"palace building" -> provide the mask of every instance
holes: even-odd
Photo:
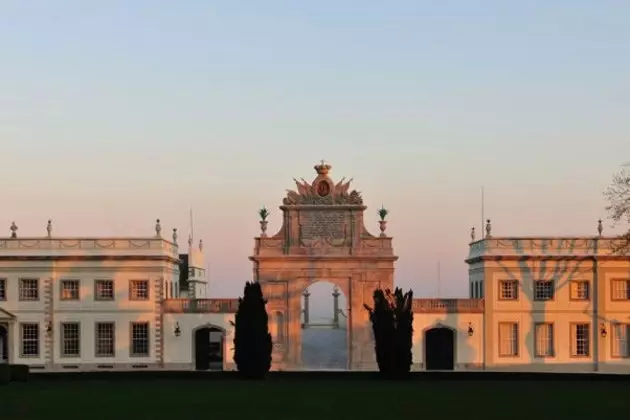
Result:
[[[61,238],[53,234],[51,221],[43,237],[21,238],[14,223],[9,237],[0,239],[0,362],[27,364],[35,371],[137,370],[148,369],[193,370],[235,370],[232,355],[234,329],[231,325],[239,300],[206,297],[206,277],[202,243],[189,238],[186,253],[179,244],[176,230],[165,239],[159,219],[152,235],[140,238]],[[601,222],[595,235],[588,237],[494,237],[489,220],[482,238],[472,236],[468,255],[470,296],[462,299],[414,299],[413,370],[474,370],[604,372],[630,373],[630,259],[614,251],[619,239],[602,236]],[[386,211],[382,215],[379,234],[371,234],[363,223],[365,207],[360,193],[350,189],[350,181],[333,182],[329,175],[331,166],[323,162],[315,166],[316,175],[313,181],[296,180],[296,190],[288,192],[280,208],[284,217],[277,233],[267,234],[268,223],[264,214],[251,257],[253,280],[261,283],[268,303],[269,322],[274,341],[273,370],[301,369],[302,363],[302,335],[308,321],[308,286],[321,281],[331,282],[347,300],[335,327],[346,331],[348,370],[376,370],[372,333],[365,304],[370,305],[376,288],[394,288],[396,260],[392,238],[387,235]]]

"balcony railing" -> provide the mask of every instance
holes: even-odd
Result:
[[[484,299],[414,299],[412,305],[413,313],[482,313],[484,309]]]
[[[236,313],[238,306],[238,299],[227,299],[168,299],[163,302],[163,310],[167,313]]]

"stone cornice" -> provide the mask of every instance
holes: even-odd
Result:
[[[314,256],[306,255],[270,255],[268,256],[252,256],[248,257],[250,261],[259,262],[279,261],[294,262],[314,261],[315,262],[333,262],[340,261],[338,262],[365,261],[379,261],[394,262],[398,260],[399,256],[358,255],[341,255],[343,256],[327,255]]]
[[[0,255],[0,262],[5,261],[17,262],[18,261],[101,261],[160,261],[169,262],[175,264],[179,264],[180,260],[176,258],[166,255]]]

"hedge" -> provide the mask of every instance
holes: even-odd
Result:
[[[28,381],[29,369],[28,365],[11,364],[10,367],[10,382],[24,382]]]

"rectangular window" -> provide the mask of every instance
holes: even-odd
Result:
[[[630,280],[612,280],[612,300],[630,300]]]
[[[571,281],[570,288],[570,300],[579,300],[584,301],[589,300],[590,292],[589,281]]]
[[[61,300],[79,300],[80,284],[80,280],[62,280],[61,285]]]
[[[626,358],[630,357],[630,324],[616,323],[612,325],[612,356],[619,358]]]
[[[545,280],[538,280],[534,282],[534,301],[548,301],[554,299],[554,280],[549,281]]]
[[[114,284],[113,280],[95,280],[95,300],[105,301],[114,300]]]
[[[518,323],[499,323],[499,356],[504,357],[513,357],[518,356],[518,349],[519,345],[518,334]]]
[[[20,279],[19,284],[19,301],[35,301],[39,300],[39,279]]]
[[[96,324],[95,339],[96,337],[96,349],[95,353],[96,357],[114,357],[115,353],[115,324],[112,322],[102,322]]]
[[[479,288],[479,298],[484,298],[484,282],[483,280],[479,282],[480,287]]]
[[[130,283],[130,300],[149,300],[149,282],[146,280],[131,280]]]
[[[572,342],[571,355],[574,357],[585,357],[589,356],[590,352],[590,325],[586,323],[580,323],[578,324],[572,324],[571,329],[572,329],[571,333],[572,335],[571,344]]]
[[[22,323],[21,326],[21,357],[39,357],[40,350],[39,349],[39,334],[40,336],[39,324],[35,323]]]
[[[474,291],[474,283],[472,282],[471,281],[469,285],[470,289],[470,298],[475,298]]]
[[[140,322],[135,322],[131,324],[131,337],[132,341],[131,352],[131,356],[149,356],[149,323],[145,322],[139,323]]]
[[[551,323],[537,323],[535,326],[536,354],[536,357],[554,357],[554,325]]]
[[[7,300],[6,293],[6,279],[2,278],[0,278],[0,301],[5,301]]]
[[[63,357],[80,357],[80,323],[61,323],[62,344],[61,353]]]
[[[503,280],[499,282],[499,300],[518,300],[518,281],[514,280]]]

